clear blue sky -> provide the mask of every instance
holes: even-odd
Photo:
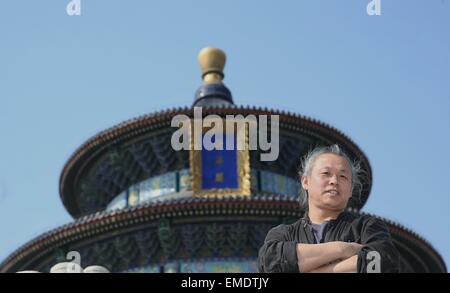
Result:
[[[450,236],[449,232],[450,182],[450,0],[382,0],[382,15],[369,17],[366,13],[367,0],[277,1],[248,0],[242,1],[154,0],[150,1],[82,0],[82,15],[69,17],[66,13],[67,0],[1,1],[0,13],[0,261],[24,243],[46,231],[71,221],[59,198],[58,181],[63,165],[76,148],[98,132],[130,118],[175,106],[191,105],[195,91],[201,83],[197,55],[203,46],[216,46],[226,51],[228,58],[225,82],[232,92],[236,103],[265,106],[304,114],[335,126],[354,140],[367,155],[373,168],[374,186],[364,211],[389,218],[419,233],[433,245],[450,265]]]

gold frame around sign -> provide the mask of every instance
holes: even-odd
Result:
[[[190,150],[189,157],[193,195],[194,197],[211,198],[221,198],[231,196],[251,196],[250,189],[250,160],[248,142],[248,124],[246,121],[244,132],[245,137],[244,146],[244,150],[237,150],[238,188],[220,188],[202,189],[202,161],[201,150],[194,150],[194,142],[193,138],[194,120],[191,119],[189,136],[190,144]],[[204,133],[209,128],[202,127],[202,133]],[[223,121],[223,125],[225,129],[225,124]]]

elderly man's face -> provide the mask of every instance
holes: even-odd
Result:
[[[302,176],[302,184],[305,189],[308,190],[309,198],[309,206],[313,205],[318,208],[333,210],[344,210],[351,195],[352,189],[352,175],[350,167],[348,163],[344,158],[334,154],[321,154],[315,161],[309,176]]]

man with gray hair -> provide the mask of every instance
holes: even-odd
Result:
[[[362,189],[361,178],[361,169],[358,163],[352,162],[337,144],[326,147],[318,147],[307,154],[302,161],[302,168],[300,172],[302,205],[306,210],[304,216],[293,224],[274,227],[268,233],[263,245],[260,249],[258,259],[260,272],[324,272],[328,273],[353,272],[363,273],[370,272],[399,272],[399,254],[394,245],[387,227],[384,222],[372,216],[356,214],[346,211],[348,201],[352,196],[359,197]]]

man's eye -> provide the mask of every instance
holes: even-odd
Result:
[[[343,175],[341,175],[341,178],[347,179],[347,177]]]

